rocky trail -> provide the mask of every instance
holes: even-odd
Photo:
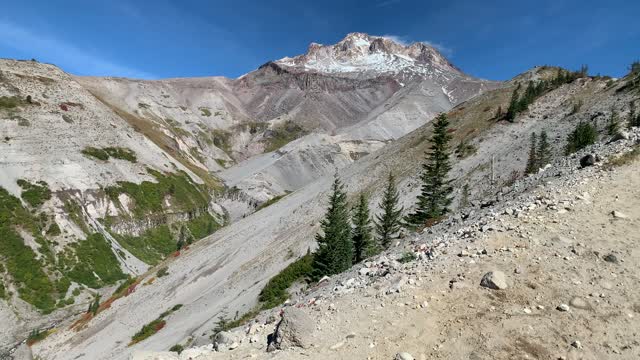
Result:
[[[213,344],[184,350],[181,354],[139,352],[132,355],[135,360],[192,359],[492,359],[636,359],[640,357],[639,331],[640,301],[637,289],[640,284],[640,270],[636,265],[640,256],[640,160],[628,155],[629,161],[613,160],[630,151],[636,152],[640,132],[636,129],[618,142],[596,145],[584,152],[560,160],[540,173],[517,181],[508,192],[418,234],[410,234],[389,251],[292,297],[286,307],[262,313],[248,325],[218,335]],[[580,168],[580,160],[590,152],[603,159],[592,166]]]

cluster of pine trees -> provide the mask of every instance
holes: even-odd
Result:
[[[380,206],[383,212],[376,216],[373,226],[366,196],[361,194],[356,205],[351,212],[348,207],[347,196],[344,187],[337,174],[334,180],[326,214],[321,223],[321,232],[316,235],[318,247],[313,257],[311,277],[317,280],[323,276],[337,274],[348,269],[353,265],[389,247],[392,240],[400,232],[403,208],[399,206],[399,195],[395,183],[394,176],[390,173],[387,181],[387,185]],[[375,227],[375,238],[372,232]]]
[[[508,121],[513,122],[518,114],[527,110],[529,105],[534,102],[536,98],[547,92],[567,83],[570,83],[579,78],[586,77],[588,72],[587,66],[583,65],[579,71],[572,72],[563,69],[559,69],[555,77],[549,81],[545,80],[536,81],[530,80],[522,96],[520,96],[521,85],[519,82],[513,93],[507,111],[504,115],[504,119]],[[495,117],[500,121],[502,114],[501,107]]]
[[[535,132],[531,134],[529,155],[525,170],[525,174],[529,174],[536,173],[541,168],[550,163],[552,156],[551,149],[546,132],[542,131],[539,136],[539,142],[538,137]]]
[[[580,122],[572,132],[568,135],[567,139],[567,143],[565,147],[565,154],[569,155],[587,146],[595,143],[597,139],[598,135],[596,128],[591,124],[587,122]]]
[[[453,189],[447,179],[451,166],[449,162],[449,142],[452,138],[448,131],[449,122],[445,114],[441,114],[434,121],[434,134],[431,140],[430,150],[426,155],[426,159],[421,176],[422,184],[421,193],[418,197],[415,211],[403,219],[403,209],[399,204],[399,196],[393,174],[389,174],[385,190],[379,205],[381,211],[372,222],[366,196],[361,194],[353,210],[348,210],[347,195],[343,185],[337,175],[334,180],[326,214],[321,223],[321,232],[316,235],[318,247],[313,257],[311,277],[316,280],[326,275],[332,275],[345,271],[355,264],[389,247],[400,232],[403,226],[420,227],[445,215],[451,202],[450,195]]]

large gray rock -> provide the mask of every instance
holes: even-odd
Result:
[[[281,319],[276,328],[273,334],[269,335],[267,351],[272,351],[278,349],[284,349],[294,347],[309,348],[313,343],[313,339],[314,325],[312,320],[305,312],[298,308],[292,307],[288,307],[284,312]]]
[[[507,288],[508,286],[506,281],[506,277],[504,273],[500,271],[492,271],[485,274],[482,279],[480,285],[484,287],[496,290],[502,290]]]

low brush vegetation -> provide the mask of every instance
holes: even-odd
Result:
[[[212,114],[209,108],[205,107],[200,107],[199,109],[201,112],[201,116],[208,117],[210,117]]]
[[[289,296],[287,290],[293,283],[307,279],[311,275],[313,258],[312,254],[308,254],[290,264],[278,274],[269,280],[269,281],[261,291],[258,299],[261,303],[261,309],[271,309],[281,304],[287,300]]]
[[[121,147],[111,147],[101,148],[89,147],[85,147],[81,152],[86,156],[94,158],[99,160],[106,161],[110,158],[125,160],[133,163],[137,163],[137,157],[133,150]]]
[[[131,341],[127,346],[131,346],[143,341],[148,338],[152,336],[166,326],[165,318],[181,308],[182,306],[180,303],[170,309],[162,313],[159,317],[148,324],[145,325],[133,336]]]
[[[142,219],[149,215],[163,213],[165,210],[165,201],[169,199],[172,212],[193,212],[199,209],[204,209],[208,208],[210,197],[208,190],[204,185],[194,183],[187,174],[183,172],[173,173],[163,173],[151,169],[147,169],[148,173],[156,179],[156,182],[144,181],[139,184],[130,182],[120,181],[117,186],[106,187],[105,191],[108,197],[118,206],[123,207],[119,200],[119,195],[124,194],[133,200],[133,208],[127,210],[131,210],[135,218]]]
[[[281,124],[275,125],[272,129],[265,132],[265,152],[272,152],[284,146],[290,142],[299,138],[307,134],[307,131],[303,127],[290,120],[288,120]]]
[[[43,203],[51,198],[51,192],[49,188],[47,183],[43,181],[39,181],[34,184],[22,179],[18,179],[17,183],[22,189],[21,198],[26,202],[33,208],[39,208]]]
[[[11,279],[16,286],[19,297],[44,313],[48,313],[55,309],[56,299],[60,295],[57,291],[56,284],[47,275],[44,270],[44,259],[40,260],[32,249],[26,245],[17,229],[19,228],[29,233],[43,243],[44,241],[41,237],[38,222],[29,211],[22,206],[20,200],[8,193],[5,189],[0,187],[0,235],[0,257]]]
[[[4,109],[11,110],[15,109],[25,103],[22,99],[16,96],[0,96],[0,109]]]
[[[255,211],[258,211],[274,204],[283,198],[290,193],[290,191],[286,191],[285,194],[282,194],[274,197],[264,202],[258,206],[256,207]]]
[[[50,331],[42,331],[38,329],[35,329],[30,332],[26,342],[28,346],[31,346],[47,338],[50,333]]]
[[[161,225],[150,229],[137,236],[112,234],[112,235],[118,242],[122,246],[134,256],[146,263],[150,265],[154,265],[158,263],[176,250],[176,242],[170,230],[168,225]]]
[[[75,282],[83,284],[95,289],[112,284],[127,277],[122,271],[119,263],[109,244],[101,234],[94,233],[87,236],[86,240],[80,240],[72,245],[77,261],[70,269],[67,273],[68,277]]]

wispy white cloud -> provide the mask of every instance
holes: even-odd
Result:
[[[0,44],[32,55],[30,57],[56,64],[68,72],[84,75],[105,75],[149,79],[157,78],[154,75],[111,61],[87,50],[78,47],[64,40],[43,34],[37,33],[29,29],[7,21],[0,19]]]
[[[386,35],[382,35],[382,37],[388,39],[401,45],[405,46],[410,44],[410,40],[406,36],[392,35],[388,34]]]
[[[442,44],[426,40],[421,41],[417,41],[434,48],[443,54],[447,56],[453,55],[453,49]],[[398,35],[386,34],[387,35],[382,35],[382,37],[393,41],[404,46],[406,46],[416,42],[411,39],[407,36],[402,35]]]
[[[426,40],[422,40],[424,41],[419,41],[421,42],[436,49],[443,54],[447,56],[449,56],[453,55],[453,49],[442,44],[433,42]]]

